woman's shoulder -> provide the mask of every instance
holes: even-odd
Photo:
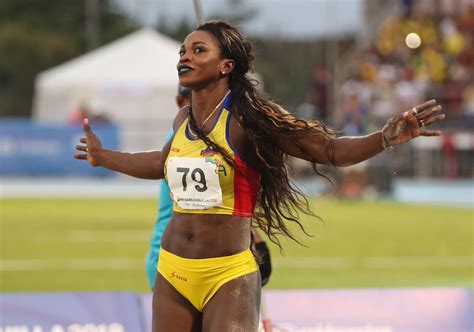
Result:
[[[174,120],[173,125],[173,131],[176,132],[186,119],[189,115],[189,113],[190,105],[186,105],[179,110]]]
[[[231,146],[234,151],[245,161],[250,164],[258,167],[260,163],[257,156],[254,145],[252,142],[248,132],[243,128],[243,124],[239,121],[237,117],[238,115],[233,112],[230,115],[229,127],[228,130],[229,134],[227,138],[228,142]]]
[[[232,111],[229,115],[230,118],[228,122],[228,126],[229,126],[228,130],[229,136],[228,138],[232,140],[232,143],[239,144],[237,145],[246,144],[250,138],[249,137],[247,133],[242,126],[242,125],[239,121],[236,114]]]

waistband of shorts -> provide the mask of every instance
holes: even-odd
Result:
[[[190,263],[194,266],[200,266],[205,267],[211,265],[211,266],[228,264],[232,264],[232,262],[239,262],[243,260],[254,259],[253,252],[249,249],[239,253],[227,256],[214,257],[208,258],[197,258],[199,259],[184,258],[169,252],[162,248],[160,250],[160,258],[158,259],[172,260],[176,263],[181,262],[186,265]]]

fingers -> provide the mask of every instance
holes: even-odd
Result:
[[[76,154],[75,153],[74,158],[80,160],[87,160],[88,158],[88,138],[93,138],[94,134],[92,130],[89,125],[89,121],[87,118],[83,120],[83,129],[86,135],[85,137],[82,137],[78,140],[82,143],[87,145],[83,146],[85,145],[77,145],[76,144],[75,149],[79,151],[86,152],[85,154],[81,153]]]
[[[418,125],[420,128],[429,126],[444,119],[446,114],[439,114],[442,110],[442,105],[436,105],[436,101],[433,99],[423,103],[415,107],[411,111],[403,113],[406,120],[410,120],[414,117],[417,121]]]
[[[442,132],[441,131],[425,130],[421,130],[420,132],[420,136],[441,136],[442,134]]]
[[[407,111],[403,113],[402,112],[401,119],[398,120],[404,119],[405,120],[416,119],[415,114],[414,115],[413,111]]]
[[[87,137],[88,136],[93,134],[93,132],[91,128],[90,129],[89,121],[86,117],[83,121],[83,129]]]
[[[76,159],[83,160],[87,160],[87,155],[85,154],[75,154],[74,157]]]
[[[432,117],[419,120],[420,127],[426,127],[431,125],[444,119],[445,118],[445,114],[439,114],[441,115],[432,116]]]
[[[437,113],[441,112],[442,111],[442,107],[441,105],[437,105],[430,110],[429,110],[422,113],[418,113],[417,117],[418,121],[427,119]]]
[[[77,145],[76,144],[75,149],[79,151],[88,152],[88,150],[87,146]]]
[[[427,109],[436,105],[436,100],[434,99],[432,99],[416,106],[411,110],[412,114],[416,116],[418,114],[423,112]]]

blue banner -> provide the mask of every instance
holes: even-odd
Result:
[[[45,332],[137,332],[143,331],[141,314],[137,304],[137,296],[132,293],[64,293],[10,294],[6,293],[0,295],[0,331]]]
[[[474,327],[474,309],[471,289],[464,288],[401,288],[394,289],[286,290],[265,290],[262,297],[261,318],[261,325],[273,326],[273,331],[300,332],[415,332],[472,332]],[[134,332],[151,331],[152,309],[152,294],[112,293],[1,293],[0,298],[0,332],[18,331],[25,332]]]
[[[282,331],[289,332],[400,332],[474,332],[474,308],[471,289],[459,288],[401,288],[399,289],[362,289],[306,290],[264,290],[262,294],[261,319],[259,332],[263,330],[263,326],[272,326],[274,332]],[[150,331],[152,314],[151,307],[152,297],[149,293],[141,297],[140,304],[147,330]]]
[[[28,120],[1,119],[0,124],[0,176],[52,176],[85,175],[110,176],[116,174],[100,167],[92,168],[84,160],[74,160],[73,155],[77,152],[74,148],[79,142],[80,137],[84,136],[81,125],[35,123]],[[96,124],[93,129],[99,137],[104,147],[108,149],[118,149],[118,128],[114,124]]]
[[[266,306],[266,314],[265,319],[269,320],[276,331],[350,332],[354,331],[367,332],[472,332],[474,328],[474,317],[472,293],[470,289],[454,288],[402,288],[398,289],[374,289],[314,290],[269,290],[264,292],[262,300]]]

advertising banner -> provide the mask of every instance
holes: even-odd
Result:
[[[402,288],[400,289],[320,290],[266,290],[262,293],[265,304],[263,316],[266,326],[272,326],[272,332],[470,332],[474,331],[472,290],[459,288]],[[106,293],[96,293],[20,294],[0,294],[0,332],[132,332],[151,331],[152,305],[152,294]],[[262,323],[258,331],[263,331]]]
[[[93,168],[88,166],[86,162],[76,160],[72,157],[76,153],[75,146],[80,144],[79,140],[84,134],[80,125],[34,123],[28,120],[21,120],[1,119],[0,124],[0,176],[51,176],[84,175],[111,176],[115,174],[101,167]],[[105,123],[95,125],[93,129],[100,138],[103,146],[109,149],[118,149],[118,129],[114,124]]]
[[[152,294],[145,294],[140,296],[139,303],[140,309],[143,315],[143,318],[145,331],[151,331],[152,325],[151,327],[152,319]]]
[[[331,290],[264,290],[262,294],[265,305],[264,316],[266,323],[272,325],[272,332],[470,332],[474,331],[474,309],[471,290],[458,288],[401,288],[399,289],[367,289],[353,290],[349,289]],[[140,304],[144,319],[146,331],[151,331],[151,293],[140,296]],[[261,322],[259,331],[264,331]]]
[[[472,332],[474,327],[473,322],[474,310],[471,291],[467,289],[455,288],[419,288],[407,289],[400,289],[320,290],[269,290],[264,292],[269,317],[274,327],[273,332],[285,331],[290,332],[416,332]]]
[[[141,316],[137,303],[137,295],[132,293],[37,293],[13,294],[3,293],[0,297],[0,332],[7,332],[11,331],[20,332],[124,332],[128,331],[135,332],[143,332]]]

